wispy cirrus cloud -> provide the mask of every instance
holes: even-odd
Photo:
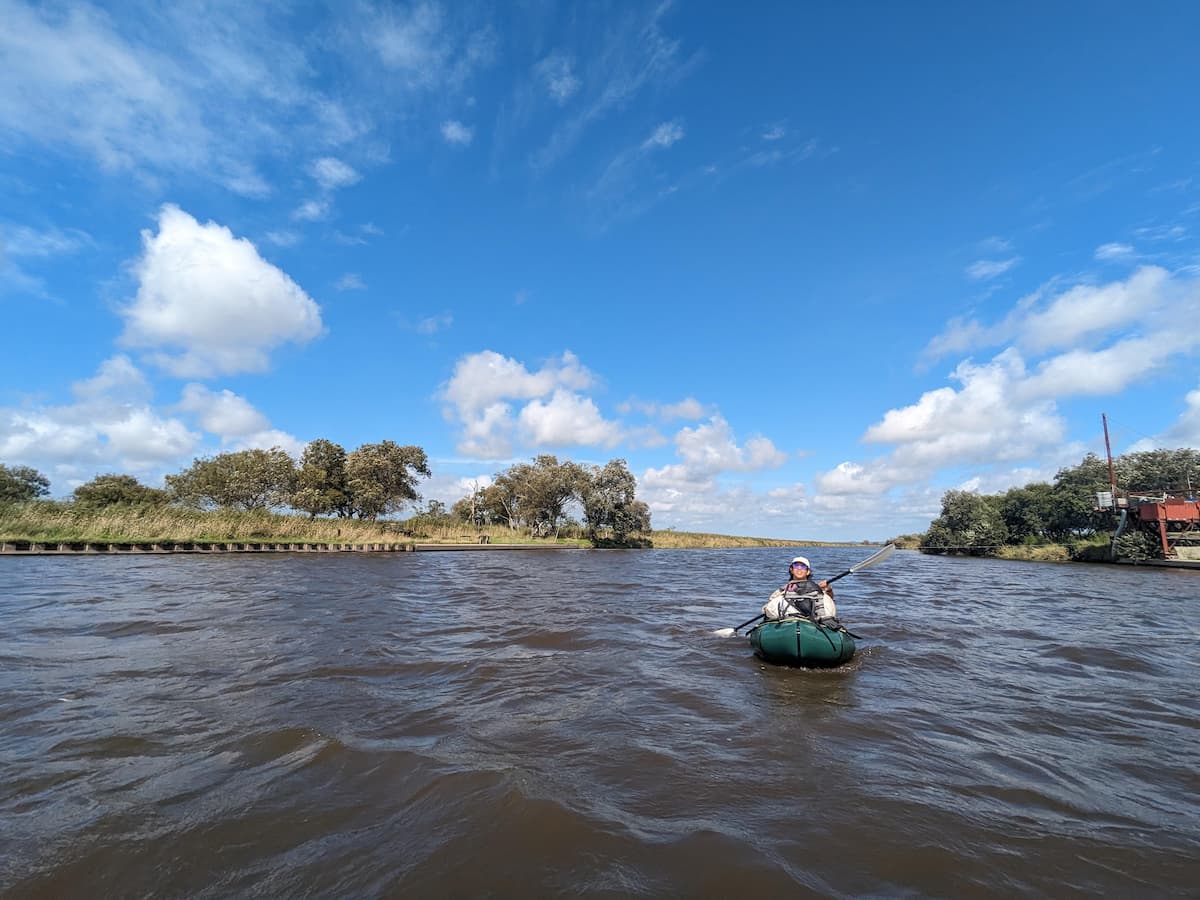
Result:
[[[1020,262],[1020,258],[1015,256],[1002,260],[977,260],[966,267],[966,275],[973,280],[989,280],[997,277],[1009,271]]]
[[[586,132],[629,104],[643,92],[663,87],[684,76],[699,58],[696,54],[685,56],[680,40],[667,34],[663,24],[671,5],[661,4],[651,8],[628,7],[617,16],[606,15],[601,32],[603,38],[579,63],[579,75],[572,67],[570,81],[573,113],[558,122],[548,138],[529,158],[536,170],[546,169],[571,152]],[[576,26],[582,34],[595,29],[587,14],[581,14]]]

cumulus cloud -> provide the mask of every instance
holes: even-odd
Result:
[[[438,395],[446,405],[446,417],[461,424],[462,436],[458,446],[460,452],[482,458],[499,458],[511,454],[514,440],[531,447],[541,442],[561,446],[601,444],[610,445],[616,432],[616,424],[606,422],[590,400],[577,393],[594,385],[594,377],[569,350],[533,372],[516,360],[488,350],[463,357],[457,362],[452,377]]]
[[[213,391],[202,385],[193,383],[185,386],[177,409],[191,415],[203,430],[216,436],[225,448],[235,450],[281,448],[296,458],[300,458],[307,443],[277,429],[272,428],[268,418],[243,397],[228,390]]]
[[[622,438],[621,428],[615,423],[604,419],[592,399],[561,389],[555,390],[548,400],[534,399],[519,412],[517,423],[524,444],[535,447],[590,446],[612,447]]]
[[[757,493],[746,483],[722,483],[722,476],[728,473],[747,473],[779,466],[787,460],[765,437],[752,437],[739,447],[728,423],[721,416],[712,416],[708,422],[693,428],[683,428],[675,435],[675,445],[680,462],[646,470],[639,478],[639,495],[651,508],[653,515],[669,522],[703,529],[707,526],[726,528],[739,516],[746,522],[794,515],[803,504],[803,490],[766,495]]]
[[[1066,441],[1066,426],[1057,404],[1077,396],[1115,396],[1134,384],[1151,377],[1200,349],[1200,280],[1193,275],[1170,273],[1158,267],[1142,267],[1124,280],[1101,285],[1083,284],[1038,291],[1020,300],[997,327],[957,322],[954,331],[964,339],[1005,337],[1013,343],[983,364],[964,359],[951,374],[952,385],[925,392],[916,403],[889,411],[863,434],[867,444],[892,444],[892,452],[868,462],[847,461],[819,474],[813,483],[819,492],[815,500],[858,495],[880,496],[900,486],[923,483],[939,473],[969,468],[973,482],[995,491],[1029,480],[1028,474],[1035,469],[1047,478],[1059,467],[1076,463],[1086,448]],[[1194,439],[1198,397],[1188,395],[1187,408],[1169,435]]]
[[[168,204],[160,211],[157,235],[148,230],[142,232],[143,253],[133,266],[139,287],[134,300],[120,311],[127,323],[121,341],[126,345],[146,350],[149,360],[178,377],[208,377],[219,374],[264,371],[269,365],[269,352],[285,342],[304,344],[322,332],[319,306],[283,272],[263,259],[250,241],[234,237],[229,229],[212,222],[202,224],[179,208]]]
[[[753,471],[782,465],[787,459],[786,454],[776,449],[769,439],[762,437],[751,437],[742,447],[738,447],[729,424],[721,416],[713,416],[708,422],[691,428],[683,428],[676,434],[675,445],[684,465],[691,471],[699,473],[713,473],[725,471]]]
[[[50,475],[56,492],[65,494],[63,481],[68,489],[103,472],[114,471],[147,477],[159,474],[162,468],[193,452],[201,437],[177,417],[164,415],[152,409],[152,389],[143,374],[128,357],[119,355],[103,362],[95,376],[72,385],[72,403],[22,408],[0,408],[0,460],[34,466]]]

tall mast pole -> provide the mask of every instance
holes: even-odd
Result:
[[[1102,419],[1104,434],[1107,460],[1110,484],[1110,488],[1113,494],[1115,505],[1116,489],[1115,476],[1106,414],[1102,412]]]

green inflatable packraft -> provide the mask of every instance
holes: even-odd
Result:
[[[782,620],[766,622],[756,627],[748,633],[751,646],[757,656],[769,662],[785,665],[816,668],[832,668],[846,663],[853,657],[856,647],[854,639],[844,630],[820,626],[808,619],[787,618]]]

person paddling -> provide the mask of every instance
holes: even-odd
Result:
[[[762,607],[763,616],[768,620],[777,620],[789,617],[801,617],[808,618],[819,624],[829,620],[836,620],[836,607],[833,597],[833,590],[827,580],[815,581],[812,577],[810,561],[806,557],[798,556],[791,561],[789,568],[789,581],[771,594],[768,603]]]

